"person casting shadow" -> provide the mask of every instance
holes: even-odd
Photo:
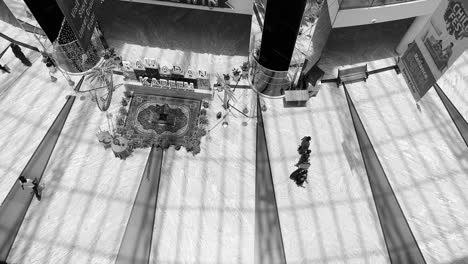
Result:
[[[11,43],[11,49],[13,53],[24,65],[29,67],[30,66],[32,65],[28,58],[26,57],[19,46],[15,43]]]
[[[7,66],[5,65],[1,65],[0,63],[0,69],[4,74],[5,72],[9,74],[10,73],[11,73]]]
[[[307,184],[307,175],[308,171],[301,168],[297,168],[290,176],[290,179],[294,181],[298,187],[302,187],[305,188],[303,185],[305,181]]]
[[[302,187],[305,188],[303,185],[305,181],[307,183],[308,170],[310,166],[309,160],[310,156],[311,150],[309,150],[311,137],[310,136],[306,136],[301,139],[301,143],[297,150],[298,150],[299,154],[301,155],[299,161],[294,165],[299,168],[297,169],[290,175],[290,180],[291,178],[295,182],[298,187]]]
[[[299,161],[294,165],[297,167],[305,169],[308,169],[309,165],[310,167],[309,159],[311,151],[312,150],[307,150],[306,152],[301,155]]]
[[[301,155],[306,153],[309,148],[310,144],[311,137],[310,136],[306,136],[301,139],[301,144],[298,148],[298,151]]]
[[[34,180],[28,179],[23,176],[20,176],[18,179],[20,182],[21,187],[24,191],[24,187],[31,188],[36,197],[40,202],[41,198],[41,194],[39,188],[39,182],[36,177]]]

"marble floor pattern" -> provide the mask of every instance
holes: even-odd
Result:
[[[286,258],[288,263],[390,263],[387,254],[343,90],[328,83],[304,108],[283,108],[281,100],[261,100],[267,109],[263,116]],[[453,264],[466,263],[466,245],[468,241],[468,196],[463,190],[467,189],[467,149],[434,90],[430,90],[417,107],[402,77],[390,71],[371,76],[367,82],[349,85],[348,90],[420,247],[428,264]],[[178,263],[254,263],[255,183],[255,94],[250,90],[238,88],[236,108],[250,110],[247,117],[233,110],[226,118],[230,126],[222,127],[214,115],[221,110],[221,95],[216,92],[209,111],[210,131],[202,141],[201,154],[194,156],[184,150],[175,151],[172,147],[164,153],[149,263],[173,264]],[[114,264],[150,150],[138,150],[125,161],[116,159],[110,150],[105,150],[98,144],[95,135],[99,128],[107,129],[106,114],[99,111],[94,103],[87,99],[76,100],[43,177],[46,186],[41,203],[33,200],[7,261],[14,264],[79,263]],[[0,127],[1,145],[6,151],[0,152],[0,197],[2,201],[65,102],[65,96],[73,93],[63,78],[52,84],[43,65],[38,60],[14,83],[0,89],[1,114]],[[465,53],[438,83],[465,117],[467,99],[465,70],[468,60]],[[297,161],[297,146],[304,135],[312,136],[309,182],[305,189],[297,188],[288,177]],[[136,45],[121,48],[123,53],[157,57],[175,61],[179,53]],[[223,71],[246,59],[244,55],[233,58],[227,55],[218,57],[208,70]],[[108,113],[116,115],[123,88],[118,88]],[[118,75],[114,82],[123,82]]]

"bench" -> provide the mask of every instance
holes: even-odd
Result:
[[[342,83],[346,84],[347,83],[352,83],[361,81],[365,81],[368,77],[367,68],[367,64],[365,65],[356,67],[342,70],[338,70],[338,79],[340,84]]]
[[[305,107],[307,102],[309,98],[309,94],[308,90],[285,90],[285,95],[283,99],[283,103],[285,108],[292,107]]]

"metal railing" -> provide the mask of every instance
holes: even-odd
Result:
[[[339,0],[340,10],[345,9],[364,8],[369,7],[373,7],[387,5],[397,4],[401,3],[415,1],[419,1],[417,0]]]

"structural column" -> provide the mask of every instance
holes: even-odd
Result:
[[[262,94],[273,97],[277,97],[283,95],[285,89],[289,88],[290,82],[287,77],[288,70],[292,56],[307,0],[283,1],[285,0],[268,0],[266,8],[262,39],[260,50],[254,56],[255,61],[253,67],[252,82],[256,90]]]
[[[408,45],[414,41],[416,37],[431,18],[431,15],[423,15],[425,16],[420,16],[416,17],[411,26],[410,26],[405,34],[396,48],[396,52],[400,55],[402,55],[408,46]]]

